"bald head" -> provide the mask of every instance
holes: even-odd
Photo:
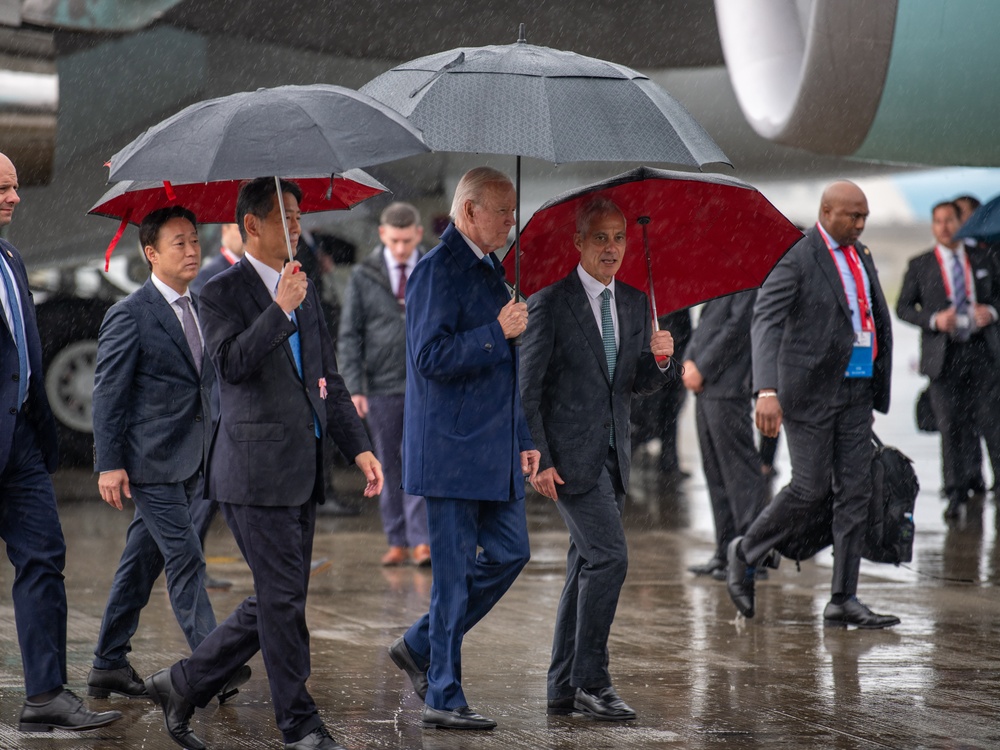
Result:
[[[11,222],[14,208],[21,201],[17,193],[18,183],[16,170],[10,159],[0,152],[0,227],[5,226]]]
[[[857,241],[864,229],[869,212],[867,201],[863,192],[855,183],[843,179],[827,186],[822,195],[819,216],[820,225],[840,245],[852,245]]]

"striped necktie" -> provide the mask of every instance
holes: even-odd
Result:
[[[28,383],[28,353],[24,329],[22,313],[15,290],[12,271],[4,260],[0,260],[0,273],[2,277],[11,313],[11,334],[16,347],[18,359],[18,393],[17,408],[19,411],[26,398]]]

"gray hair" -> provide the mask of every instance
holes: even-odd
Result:
[[[605,197],[598,196],[590,199],[579,205],[576,212],[576,232],[580,235],[585,237],[588,232],[591,224],[596,217],[611,213],[620,215],[624,220],[624,213],[615,202]]]
[[[484,166],[475,168],[465,173],[460,180],[456,189],[449,217],[454,221],[459,217],[466,201],[476,202],[481,199],[483,194],[488,187],[496,185],[513,188],[513,184],[508,176],[502,172],[493,168]]]

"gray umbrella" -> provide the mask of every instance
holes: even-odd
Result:
[[[694,118],[668,92],[641,73],[619,65],[565,51],[527,44],[522,23],[518,41],[512,45],[460,48],[404,63],[368,82],[360,91],[395,108],[422,131],[432,150],[517,155],[518,212],[515,239],[515,291],[519,293],[520,179],[520,156],[529,156],[557,163],[584,161],[633,161],[656,162],[689,169],[711,164],[731,165],[723,152]]]
[[[319,84],[304,86],[286,86],[239,93],[195,103],[147,130],[111,158],[109,181],[145,180],[189,183],[247,179],[270,175],[287,177],[339,173],[429,151],[418,130],[395,110],[359,92],[333,85]],[[292,250],[286,226],[286,238],[290,259]]]

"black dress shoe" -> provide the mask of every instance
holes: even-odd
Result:
[[[494,720],[482,716],[475,712],[467,706],[449,710],[439,710],[425,705],[422,715],[422,726],[426,728],[476,730],[489,730],[495,728],[497,724]]]
[[[864,629],[880,629],[890,627],[901,623],[897,616],[876,614],[854,596],[841,605],[837,605],[832,602],[828,603],[824,610],[824,625],[845,627],[851,625]]]
[[[687,570],[697,576],[709,576],[717,571],[726,567],[726,561],[717,557],[713,557],[705,563],[696,565],[688,566]]]
[[[22,708],[19,721],[19,730],[26,732],[46,732],[56,729],[80,731],[93,729],[105,726],[123,717],[120,711],[94,712],[89,710],[77,696],[68,690],[64,690],[47,702],[38,704],[25,702]]]
[[[966,504],[966,499],[955,494],[949,498],[948,503],[943,515],[946,521],[950,521],[960,519]]]
[[[100,669],[95,667],[90,670],[87,680],[87,696],[99,699],[106,699],[113,693],[130,698],[149,698],[142,680],[129,663],[119,669]]]
[[[613,687],[609,686],[593,691],[581,688],[577,688],[574,704],[577,711],[597,720],[612,721],[631,720],[636,718],[636,712],[619,697]]]
[[[425,700],[428,687],[427,670],[419,668],[402,636],[392,643],[388,650],[391,659],[398,668],[406,672],[416,693],[421,700]]]
[[[343,746],[335,742],[329,734],[325,726],[320,726],[304,737],[293,743],[287,743],[283,746],[285,750],[346,750]]]
[[[568,715],[573,713],[575,709],[575,693],[564,697],[547,700],[547,708],[546,713],[549,715]]]
[[[237,669],[218,693],[217,698],[220,706],[239,693],[239,688],[249,680],[252,674],[251,669],[248,665],[243,665]]]
[[[754,582],[756,569],[740,559],[737,553],[737,549],[742,537],[737,537],[731,541],[727,550],[727,590],[736,607],[745,617],[750,618],[754,617]]]
[[[170,737],[178,744],[187,750],[206,750],[206,746],[202,740],[195,735],[189,726],[189,722],[194,712],[194,706],[186,701],[176,690],[171,680],[169,667],[157,672],[145,680],[145,687],[151,698],[162,707],[164,715],[164,723]]]

